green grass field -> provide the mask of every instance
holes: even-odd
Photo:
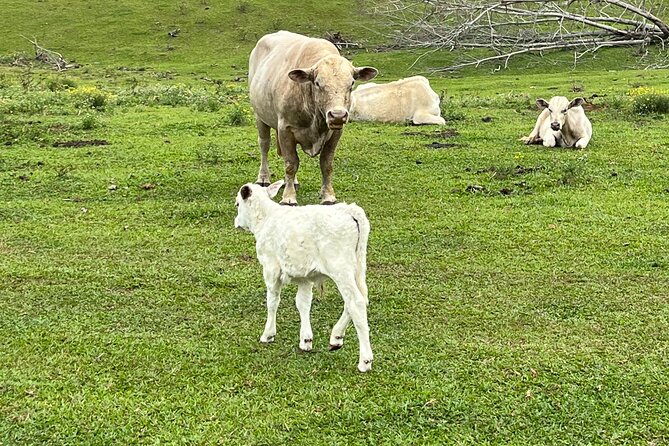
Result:
[[[334,184],[338,199],[364,206],[372,225],[368,256],[369,316],[375,359],[371,373],[357,373],[357,341],[352,328],[342,351],[327,352],[328,333],[342,310],[342,300],[331,282],[313,304],[314,353],[298,352],[299,321],[292,286],[284,290],[274,345],[258,343],[265,319],[264,286],[252,235],[233,229],[234,195],[243,183],[255,180],[260,159],[244,79],[248,54],[258,36],[282,27],[318,36],[337,29],[372,46],[379,40],[359,2],[309,2],[295,15],[285,11],[290,2],[238,2],[224,6],[205,1],[145,4],[129,0],[93,8],[82,2],[14,2],[0,21],[0,179],[0,445],[197,444],[254,445],[508,444],[521,445],[669,444],[669,124],[666,113],[638,113],[638,97],[667,94],[669,70],[646,71],[623,68],[636,58],[631,51],[605,52],[575,68],[565,65],[570,55],[559,55],[544,67],[527,58],[494,75],[490,66],[431,80],[435,90],[442,93],[445,128],[353,123],[347,126],[335,159]],[[595,137],[585,151],[525,146],[517,139],[529,133],[536,119],[535,98],[559,95],[589,97]],[[386,81],[418,72],[456,56],[437,54],[407,72],[416,54],[364,51],[351,55],[357,63],[378,66]],[[22,33],[84,66],[61,74],[39,66],[10,66],[14,53],[32,50]],[[317,160],[301,156],[299,203],[319,203],[320,174]],[[283,162],[272,152],[271,168],[280,175]],[[178,38],[166,36],[174,28],[182,29]]]

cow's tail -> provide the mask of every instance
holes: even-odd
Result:
[[[356,259],[355,272],[355,280],[358,287],[366,302],[368,301],[368,290],[366,282],[366,263],[367,247],[370,230],[370,224],[363,209],[355,204],[351,204],[346,207],[346,211],[353,219],[357,225],[358,237],[355,255]]]

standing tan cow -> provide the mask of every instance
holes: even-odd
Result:
[[[355,80],[370,80],[376,76],[377,70],[371,67],[356,68],[346,59],[340,55],[336,47],[327,40],[307,37],[285,31],[281,31],[261,37],[251,53],[249,64],[249,77],[250,99],[255,113],[261,153],[261,162],[257,183],[265,186],[270,183],[270,173],[268,165],[268,155],[270,143],[270,127],[277,130],[278,152],[285,160],[285,187],[280,204],[296,205],[296,174],[299,167],[297,144],[310,156],[320,155],[320,166],[322,175],[321,204],[333,204],[337,200],[331,183],[332,164],[336,147],[349,116],[350,96]]]

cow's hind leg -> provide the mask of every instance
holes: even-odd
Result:
[[[313,284],[309,282],[299,283],[296,298],[296,304],[300,317],[300,337],[299,348],[303,351],[311,351],[313,343],[313,335],[310,320],[310,315],[313,293]]]
[[[355,282],[354,276],[349,277],[339,277],[335,281],[345,303],[345,307],[353,322],[358,336],[360,350],[358,368],[359,372],[365,372],[370,370],[372,365],[373,355],[370,342],[368,321],[367,320],[367,299],[363,296]]]
[[[261,155],[261,162],[259,172],[256,183],[265,187],[269,186],[271,179],[271,175],[268,163],[268,156],[271,140],[270,127],[260,120],[260,118],[256,116],[256,124],[258,132],[258,139]]]
[[[445,125],[445,120],[441,116],[433,114],[423,111],[419,111],[414,114],[412,118],[413,124],[418,125]]]

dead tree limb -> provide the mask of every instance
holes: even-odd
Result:
[[[480,57],[477,61],[454,65],[443,70],[455,69],[490,61],[506,59],[505,67],[510,57],[524,53],[557,50],[572,50],[581,55],[612,46],[647,46],[657,44],[664,48],[665,43],[669,42],[669,25],[658,16],[667,9],[659,0],[532,0],[377,0],[374,13],[385,18],[393,31],[395,48],[434,50],[489,49],[492,55]]]
[[[55,51],[47,49],[39,45],[36,38],[30,39],[22,35],[22,37],[27,40],[33,45],[35,53],[35,59],[43,63],[50,65],[55,69],[59,71],[63,71],[68,69],[80,67],[75,63],[68,63],[61,54]]]

